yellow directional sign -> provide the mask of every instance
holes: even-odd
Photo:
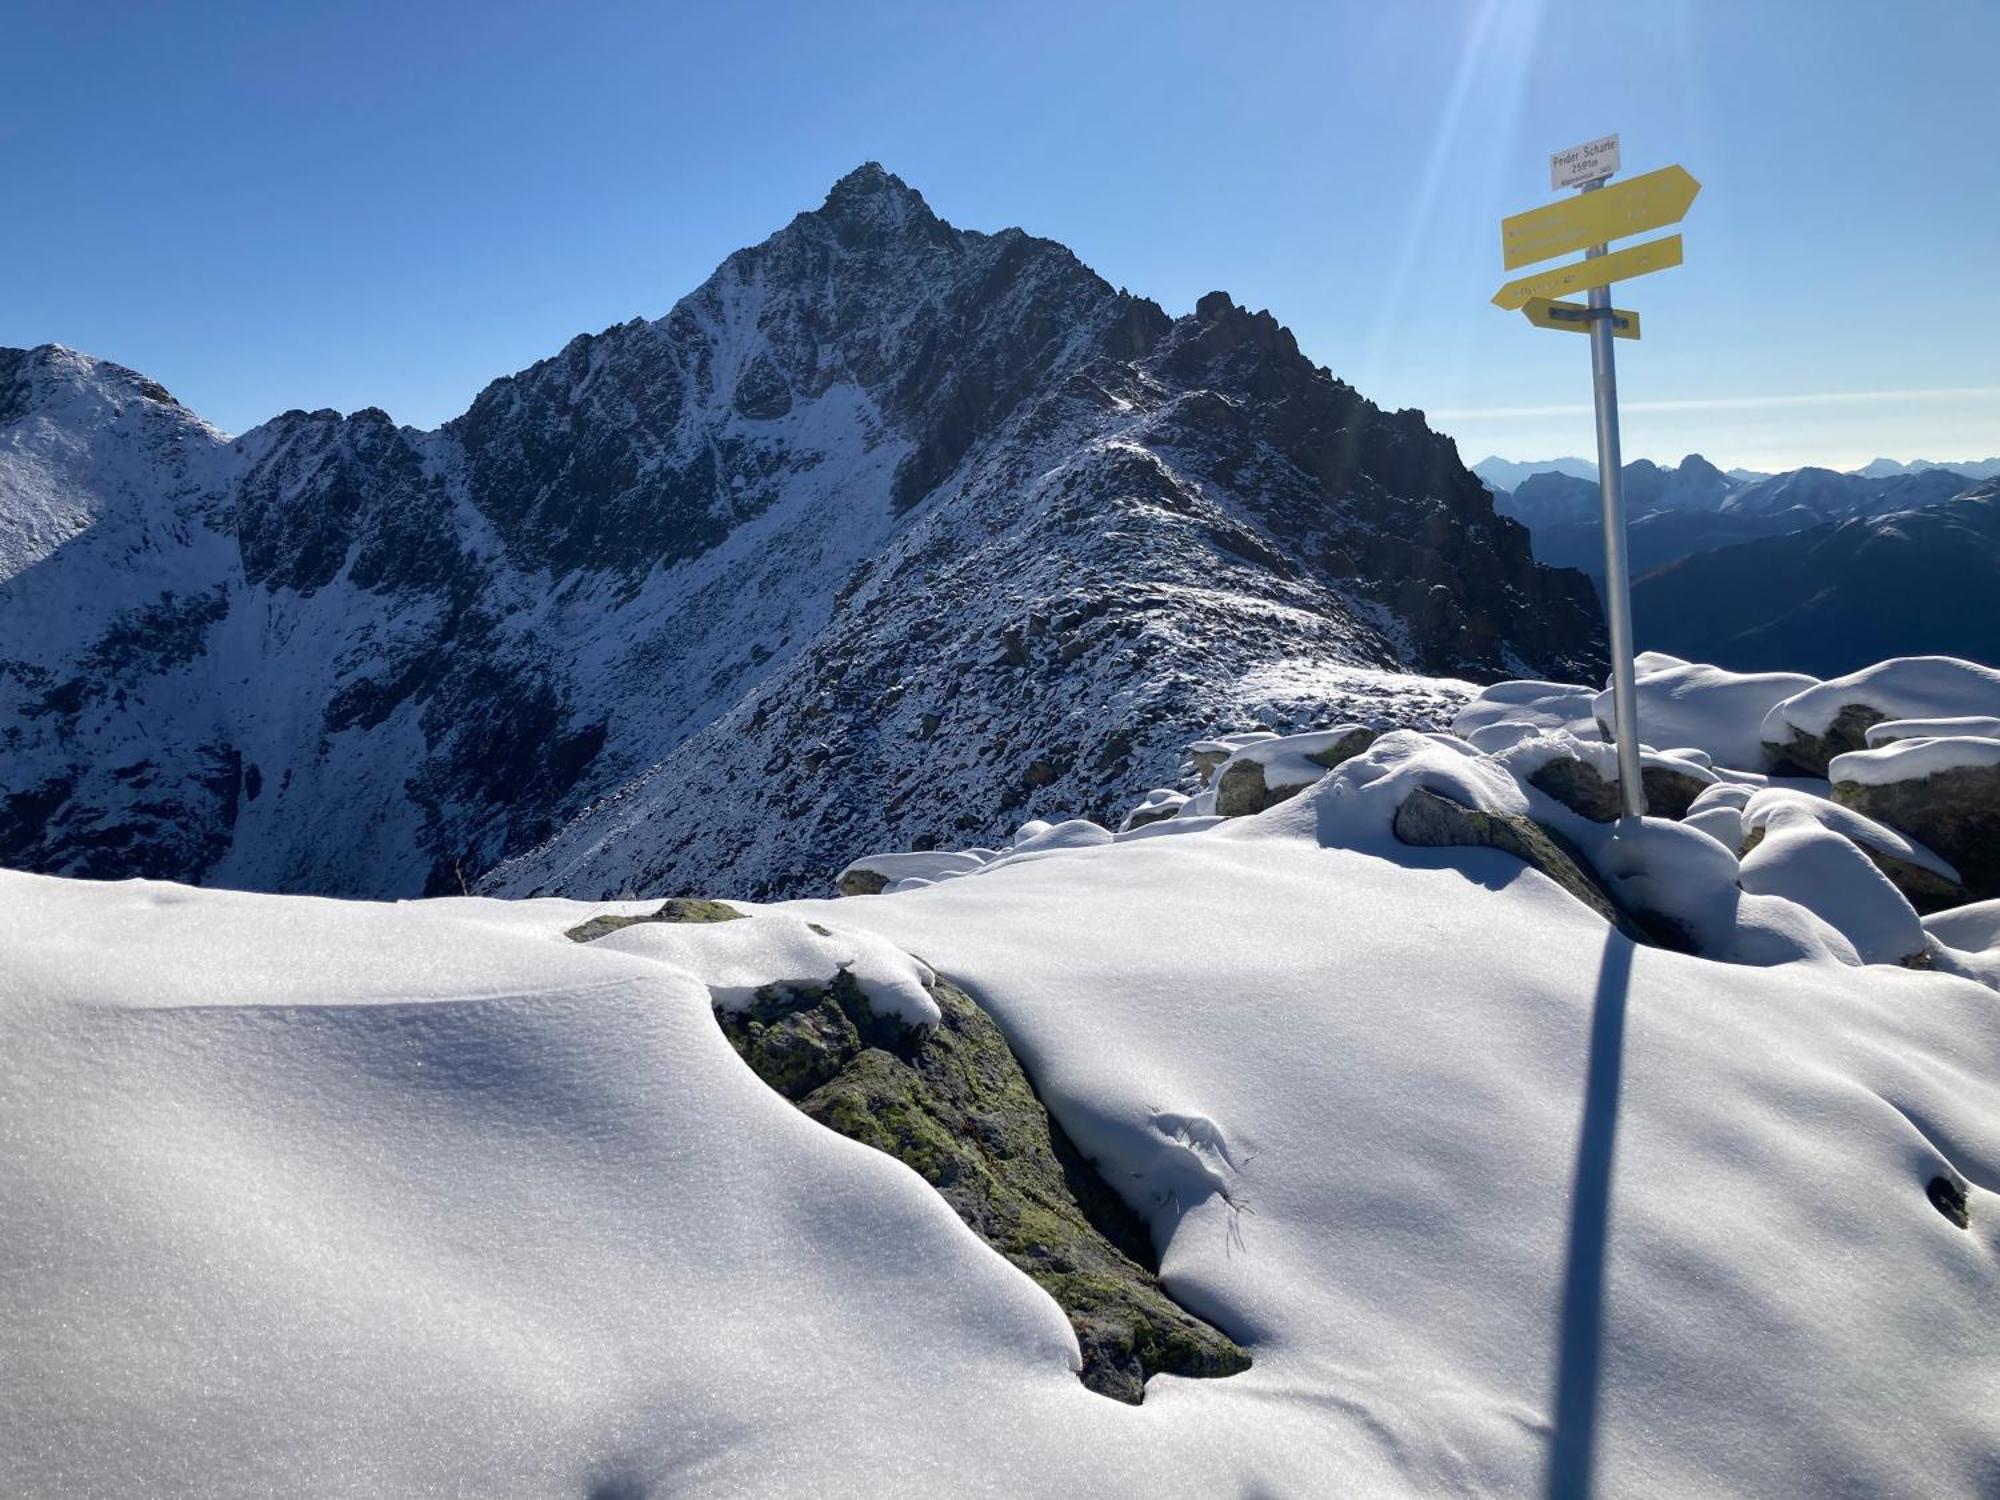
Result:
[[[1553,301],[1543,298],[1531,298],[1521,309],[1529,321],[1538,327],[1588,333],[1592,319],[1592,310],[1583,304]],[[1639,314],[1621,309],[1609,309],[1609,319],[1614,337],[1637,340],[1641,337]]]
[[[1509,310],[1520,309],[1533,298],[1552,298],[1611,284],[1621,280],[1682,264],[1683,241],[1680,235],[1676,234],[1507,282],[1491,299],[1496,305]]]
[[[1701,186],[1682,166],[1674,165],[1503,219],[1501,227],[1505,268],[1510,270],[1577,250],[1676,223],[1685,216]]]

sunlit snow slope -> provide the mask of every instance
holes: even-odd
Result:
[[[1272,1496],[1581,1493],[1628,1495],[1986,1495],[2000,1478],[2000,1372],[1992,1358],[2000,1211],[2000,1013],[1991,990],[1945,974],[1810,958],[1760,970],[1635,947],[1537,873],[1493,851],[1418,851],[1353,835],[1366,789],[1332,775],[1274,810],[1200,831],[1048,853],[920,890],[787,907],[835,930],[879,933],[972,989],[1000,1020],[1062,1124],[1154,1226],[1168,1289],[1249,1347],[1255,1367],[1223,1381],[1155,1380],[1136,1409],[1085,1392],[1064,1318],[901,1165],[812,1125],[735,1060],[709,1014],[710,994],[672,964],[567,941],[581,903],[443,900],[394,907],[0,875],[0,1488],[12,1493],[691,1495],[767,1494]],[[1925,1197],[1940,1174],[1966,1185],[1970,1229],[1955,1227]]]

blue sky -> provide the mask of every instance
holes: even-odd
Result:
[[[770,234],[860,160],[880,159],[955,223],[992,230],[1015,223],[1066,242],[1107,278],[1182,312],[1215,286],[1281,317],[1311,355],[1385,405],[1423,407],[1470,459],[1590,451],[1586,345],[1494,309],[1500,216],[1548,200],[1547,153],[1615,129],[1629,173],[1680,161],[1705,185],[1686,223],[1688,265],[1631,284],[1618,300],[1644,313],[1646,339],[1620,347],[1626,454],[1672,460],[1687,450],[1754,467],[2000,454],[2000,113],[1991,105],[2000,5],[1459,0],[1300,4],[600,4],[5,5],[0,131],[9,232],[0,237],[0,344],[58,341],[143,369],[223,428],[237,432],[291,406],[380,407],[424,427],[457,413],[485,381],[553,352],[574,333],[665,310],[731,250]]]

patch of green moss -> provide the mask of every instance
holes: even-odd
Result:
[[[1250,1357],[1227,1337],[1174,1304],[1161,1289],[1149,1236],[1142,1221],[1103,1181],[1045,1110],[996,1025],[964,992],[942,979],[934,988],[943,1021],[927,1033],[873,1015],[858,984],[844,972],[825,987],[766,989],[743,1012],[717,1012],[724,1033],[759,1076],[828,1128],[894,1156],[930,1182],[973,1230],[1051,1293],[1071,1319],[1083,1354],[1082,1381],[1093,1390],[1136,1405],[1149,1375],[1214,1376],[1247,1369]]]
[[[638,916],[607,914],[596,916],[567,931],[566,936],[575,942],[586,943],[622,928],[647,922],[706,923],[739,919],[746,915],[722,902],[700,898],[670,898],[656,911]]]

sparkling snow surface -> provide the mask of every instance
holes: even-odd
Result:
[[[1990,990],[1951,975],[1812,959],[1756,970],[1633,947],[1541,877],[1499,853],[1398,848],[1379,824],[1398,778],[1439,778],[1477,799],[1519,797],[1514,781],[1442,738],[1395,734],[1287,804],[1190,835],[1064,846],[900,894],[759,909],[878,936],[967,986],[995,1013],[1061,1122],[1153,1225],[1169,1289],[1251,1347],[1255,1368],[1225,1381],[1155,1380],[1136,1410],[1082,1390],[1065,1319],[904,1167],[808,1122],[737,1062],[680,955],[569,943],[561,933],[599,905],[453,900],[386,906],[0,875],[0,1490],[19,1494],[1302,1495],[1575,1492],[1593,1467],[1604,1494],[1982,1494],[2000,1473],[2000,1368],[1992,1358],[2000,1205],[2000,1011]],[[1972,1229],[1954,1228],[1924,1196],[1934,1176],[1965,1184]]]

